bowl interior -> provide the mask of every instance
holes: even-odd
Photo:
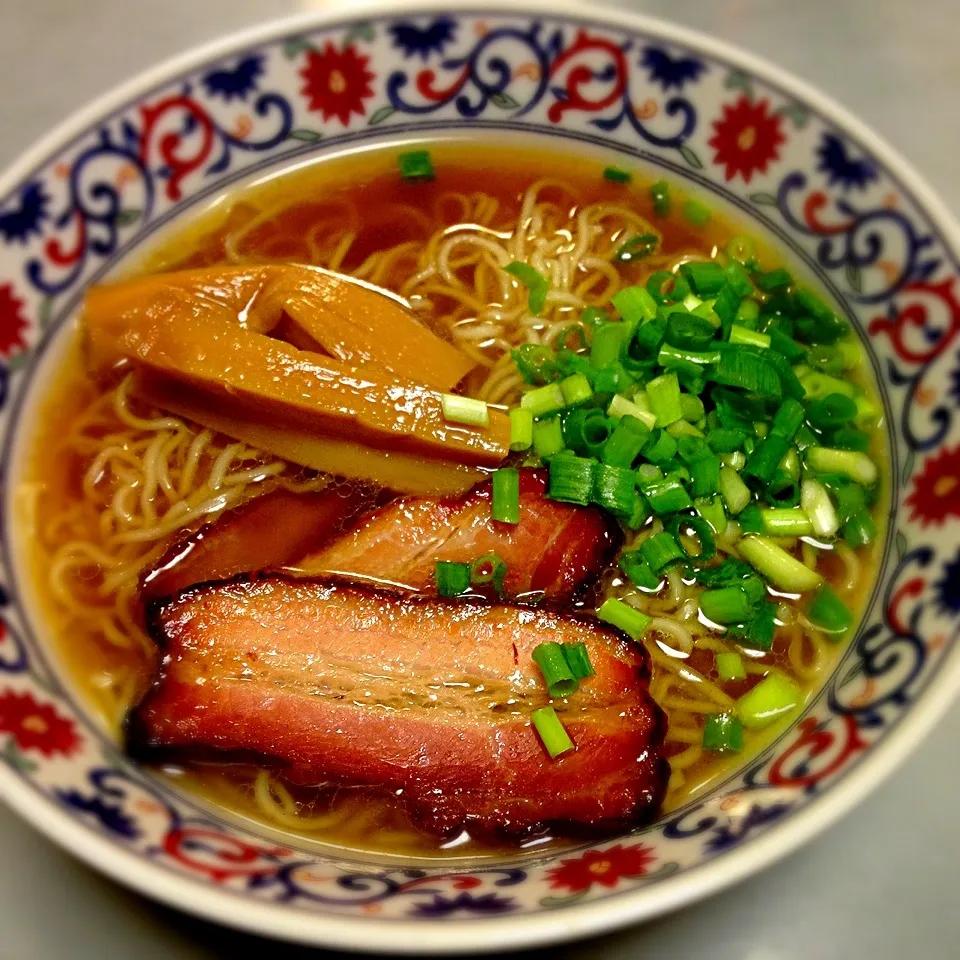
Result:
[[[374,14],[362,22],[329,21],[269,29],[199,54],[135,85],[26,158],[0,188],[0,332],[4,489],[0,663],[0,790],[27,816],[79,853],[141,890],[228,922],[316,942],[398,950],[397,924],[418,930],[418,949],[462,949],[467,924],[471,949],[541,941],[661,911],[770,861],[836,816],[897,760],[949,699],[957,679],[956,622],[960,553],[940,531],[960,510],[950,479],[960,471],[953,340],[960,327],[955,236],[898,158],[822,99],[770,69],[701,39],[642,21],[582,19],[579,15],[425,11],[414,16]],[[44,618],[18,558],[19,507],[16,492],[27,441],[57,367],[86,286],[133,265],[158,238],[242,184],[350,151],[460,137],[499,146],[597,154],[649,176],[678,181],[781,250],[797,273],[830,292],[864,341],[883,401],[889,434],[890,520],[879,575],[856,636],[803,716],[763,752],[695,801],[629,836],[544,857],[535,851],[495,862],[417,862],[320,850],[222,814],[132,766],[78,699],[45,640]],[[347,89],[321,84],[338,69]],[[48,733],[31,738],[31,717]],[[456,920],[456,935],[435,921]]]

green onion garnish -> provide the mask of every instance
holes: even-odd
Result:
[[[636,488],[636,473],[626,468],[598,462],[593,468],[593,488],[591,494],[591,501],[616,515],[630,517],[634,506],[634,492]]]
[[[730,453],[741,450],[748,434],[744,431],[734,428],[721,428],[710,429],[706,435],[706,441],[712,450],[719,454]]]
[[[647,384],[646,391],[651,410],[656,415],[656,426],[664,427],[678,420],[682,420],[683,413],[680,401],[680,388],[676,373],[666,373],[652,380]]]
[[[492,583],[499,597],[503,595],[504,584],[508,568],[505,562],[497,554],[493,553],[478,557],[470,565],[470,581],[472,586],[482,586]]]
[[[548,491],[547,496],[552,499],[586,506],[590,503],[594,485],[593,480],[595,460],[565,455],[556,457],[550,462]]]
[[[684,208],[684,215],[687,220],[695,226],[702,227],[708,223],[711,217],[711,211],[709,207],[700,201],[693,199],[688,199]]]
[[[818,481],[811,479],[805,479],[801,486],[801,507],[810,519],[814,534],[823,538],[831,538],[836,535],[840,527],[840,522],[833,504],[827,491]]]
[[[737,713],[746,728],[755,729],[764,727],[796,708],[802,701],[802,694],[798,687],[781,672],[772,672],[736,702]]]
[[[654,574],[643,555],[637,550],[622,553],[618,560],[618,565],[627,578],[637,587],[648,590],[657,590],[663,579]]]
[[[751,492],[735,470],[728,466],[723,466],[720,471],[719,482],[719,490],[728,511],[735,515],[740,513],[749,503],[751,499]]]
[[[582,404],[593,396],[593,391],[587,378],[583,373],[576,373],[561,380],[559,384],[566,406],[570,407]]]
[[[471,573],[469,564],[447,561],[437,561],[435,565],[434,574],[435,583],[438,595],[442,597],[456,597],[466,592],[470,586]]]
[[[814,531],[812,522],[806,511],[801,508],[794,507],[792,508],[762,508],[760,512],[762,521],[763,531],[772,537],[799,537],[812,535]]]
[[[765,350],[771,346],[771,339],[769,335],[756,331],[751,330],[738,324],[733,324],[730,329],[728,341],[732,344],[745,344],[755,346]]]
[[[851,612],[828,584],[823,584],[813,596],[807,611],[807,615],[811,622],[829,634],[833,635],[832,639],[839,640],[853,624],[853,618]]]
[[[554,698],[567,697],[575,693],[579,685],[569,665],[562,646],[558,643],[551,641],[538,644],[533,651],[532,658],[540,670],[548,689],[549,697]]]
[[[424,182],[434,180],[435,174],[429,152],[425,150],[417,150],[398,154],[397,160],[402,179],[408,182]]]
[[[444,417],[448,422],[473,426],[489,426],[489,413],[487,403],[477,399],[451,394],[441,394],[441,404]]]
[[[628,183],[632,180],[632,175],[627,171],[615,166],[609,166],[604,169],[603,174],[604,178],[612,182],[623,184]]]
[[[818,587],[823,579],[819,573],[807,567],[772,541],[761,536],[749,536],[739,540],[738,549],[743,556],[756,570],[782,590],[794,593],[803,593]]]
[[[721,681],[726,682],[736,680],[745,679],[746,673],[742,658],[737,652],[720,652],[715,655],[716,666],[718,675]]]
[[[535,453],[542,459],[547,459],[564,449],[563,432],[560,419],[556,416],[537,421],[532,427],[532,442]]]
[[[601,459],[604,464],[620,467],[629,468],[638,457],[649,435],[649,431],[643,423],[630,416],[624,416],[617,425],[604,444],[601,453]],[[630,426],[632,422],[642,427],[642,433]]]
[[[619,395],[615,395],[611,400],[607,410],[607,415],[612,418],[618,420],[625,416],[633,418],[646,426],[648,430],[653,428],[656,423],[656,416],[650,410],[646,410],[636,403],[630,401]]]
[[[622,289],[612,296],[611,301],[623,320],[635,326],[639,326],[646,321],[654,320],[657,310],[657,305],[650,293],[642,286],[630,286]]]
[[[778,268],[766,273],[761,273],[755,277],[755,282],[757,287],[764,292],[771,292],[778,289],[789,287],[793,282],[792,275],[786,270],[782,268]]]
[[[618,248],[614,255],[614,261],[624,263],[639,260],[648,256],[654,252],[659,241],[656,235],[647,233],[631,238]]]
[[[519,523],[520,516],[519,505],[519,471],[514,468],[498,468],[492,475],[492,499],[491,512],[493,520],[504,523],[515,524]]]
[[[745,621],[750,618],[752,611],[752,606],[749,599],[743,589],[737,585],[704,591],[700,597],[700,609],[707,618],[715,623],[723,625]]]
[[[653,202],[654,210],[657,216],[666,216],[670,210],[669,184],[665,181],[661,180],[654,183],[650,188],[650,192]]]
[[[718,492],[720,488],[721,461],[715,454],[699,458],[690,464],[690,492],[693,497],[698,498],[709,496]]]
[[[615,598],[607,598],[597,611],[598,618],[621,630],[635,640],[639,640],[642,636],[653,619],[624,602]]]
[[[624,343],[624,335],[628,329],[627,324],[620,323],[605,323],[598,325],[595,329],[591,343],[590,360],[592,366],[598,370],[605,368],[619,360]]]
[[[531,719],[534,727],[549,756],[553,759],[575,748],[573,743],[552,706],[546,706],[535,710],[531,713]]]
[[[694,507],[698,513],[709,525],[715,535],[720,535],[725,531],[728,521],[720,496],[697,498],[694,502]]]
[[[692,507],[693,502],[683,484],[675,476],[668,476],[661,479],[648,480],[640,479],[638,485],[655,513],[659,515],[669,514]]]
[[[727,281],[725,270],[718,262],[712,260],[704,262],[691,262],[683,264],[680,269],[689,282],[694,291],[701,297],[706,298],[715,296],[723,287]]]
[[[703,748],[711,751],[725,753],[737,753],[743,750],[743,725],[740,719],[732,714],[706,715],[702,741]]]
[[[535,419],[549,416],[558,412],[566,407],[566,402],[559,384],[551,383],[522,394],[520,404],[522,409],[528,410]]]
[[[539,315],[545,306],[547,294],[549,290],[549,280],[532,267],[519,261],[513,261],[504,268],[507,272],[513,276],[528,289],[528,308],[532,314]]]
[[[511,430],[510,450],[515,452],[528,450],[532,444],[533,436],[533,416],[530,410],[517,407],[510,409],[509,414]]]
[[[686,555],[671,533],[661,532],[650,537],[643,541],[639,548],[641,554],[648,564],[655,575],[660,575],[669,569],[686,560]]]
[[[588,651],[585,642],[566,642],[562,644],[564,654],[574,677],[580,680],[588,678],[594,675],[595,671],[590,660]]]
[[[805,459],[807,466],[819,473],[834,473],[849,477],[856,482],[866,486],[872,485],[878,478],[878,471],[876,465],[868,455],[855,451],[834,449],[814,446],[805,450]]]

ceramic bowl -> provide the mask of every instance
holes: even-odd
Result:
[[[29,821],[93,866],[149,896],[209,918],[267,935],[368,951],[479,951],[548,943],[649,918],[727,885],[782,856],[849,809],[905,756],[948,704],[960,677],[957,643],[960,603],[960,415],[958,230],[927,187],[888,146],[825,97],[768,64],[700,35],[642,18],[552,3],[549,10],[517,3],[451,11],[407,6],[274,23],[211,45],[144,74],[64,124],[7,172],[0,183],[0,383],[4,509],[0,614],[0,794]],[[628,836],[550,856],[510,858],[478,868],[454,862],[434,868],[290,849],[199,804],[134,766],[83,709],[65,679],[25,593],[10,536],[22,428],[86,288],[149,243],[163,226],[237,183],[269,170],[359,146],[461,134],[475,138],[536,137],[559,148],[604,150],[614,163],[679,180],[750,222],[831,293],[863,338],[880,385],[890,434],[893,507],[880,569],[864,621],[819,694],[792,727],[746,767],[691,804]]]

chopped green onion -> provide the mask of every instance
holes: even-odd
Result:
[[[801,288],[796,291],[794,296],[798,306],[809,316],[801,317],[797,320],[797,329],[807,342],[832,344],[846,335],[849,329],[846,323],[825,303],[811,291]]]
[[[542,459],[547,459],[564,449],[563,431],[560,419],[556,416],[537,421],[532,427],[532,442],[535,453]]]
[[[751,330],[738,324],[733,324],[730,329],[728,341],[732,344],[746,344],[755,346],[764,349],[769,348],[771,344],[771,338],[766,334]]]
[[[659,242],[658,237],[650,232],[630,238],[614,253],[614,261],[623,263],[642,259],[653,253]]]
[[[599,619],[621,630],[635,640],[640,640],[650,623],[652,618],[624,602],[615,598],[607,598],[597,611],[597,615]]]
[[[755,255],[755,243],[751,238],[744,236],[738,236],[731,239],[727,244],[725,250],[728,257],[739,264],[744,264],[752,261]]]
[[[601,459],[604,464],[626,468],[630,467],[639,455],[650,433],[642,422],[626,415],[617,425],[612,433],[605,442],[601,452]],[[630,426],[631,422],[643,427],[643,431],[639,432]]]
[[[878,478],[878,470],[872,459],[867,455],[858,451],[842,450],[815,446],[809,448],[804,452],[807,466],[820,473],[836,473],[850,478],[856,482],[866,486],[872,485]]]
[[[874,402],[866,396],[858,394],[854,398],[857,408],[857,415],[854,422],[857,427],[863,430],[872,430],[876,429],[879,423],[881,412]]]
[[[470,564],[447,561],[437,561],[434,570],[434,579],[438,595],[446,598],[459,596],[470,588]]]
[[[510,409],[509,414],[511,431],[510,450],[515,452],[528,450],[532,444],[533,436],[533,415],[529,410],[517,407]]]
[[[670,206],[669,185],[666,181],[660,180],[651,185],[650,192],[653,202],[654,210],[657,216],[666,216],[669,212]]]
[[[820,430],[830,429],[847,424],[855,418],[858,412],[856,403],[850,398],[842,394],[834,393],[822,397],[811,403],[807,410],[806,415],[807,422],[813,427]]]
[[[661,578],[653,572],[649,564],[638,549],[637,551],[622,552],[618,560],[618,565],[627,578],[638,588],[649,590],[657,590],[661,583]]]
[[[750,503],[737,517],[737,522],[743,533],[753,533],[762,534],[766,532],[764,527],[761,509],[757,503]]]
[[[742,658],[737,652],[718,652],[715,657],[717,672],[720,680],[724,682],[745,679],[746,674]]]
[[[591,345],[590,362],[595,369],[599,370],[616,362],[620,357],[624,340],[624,333],[629,329],[624,322],[614,323],[599,324],[595,329]]]
[[[779,508],[791,508],[800,506],[801,492],[799,481],[790,477],[783,469],[778,469],[771,481],[764,489],[764,496],[769,506]]]
[[[839,639],[849,630],[853,622],[853,617],[850,611],[828,584],[824,584],[814,593],[807,611],[807,616],[811,622],[829,634],[835,635],[833,639]]]
[[[556,382],[534,389],[523,394],[520,403],[522,409],[529,410],[535,419],[549,416],[560,411],[567,405],[560,386]]]
[[[581,455],[587,453],[587,439],[585,432],[587,422],[594,419],[605,420],[603,412],[596,408],[577,408],[565,414],[562,418],[564,441],[566,447]],[[591,431],[591,441],[595,436]]]
[[[801,486],[801,506],[809,518],[815,535],[822,538],[831,538],[837,534],[840,526],[840,521],[827,491],[818,481],[811,479],[805,479]]]
[[[716,545],[712,530],[708,522],[698,515],[685,514],[674,517],[667,525],[667,530],[674,538],[689,559],[701,563],[712,559],[716,553]],[[698,542],[698,552],[690,553],[686,548],[683,537],[688,537],[692,534]]]
[[[784,456],[779,465],[779,469],[791,480],[798,480],[800,476],[801,465],[799,455],[795,447],[791,447]]]
[[[567,662],[574,677],[578,680],[586,679],[594,675],[595,671],[590,660],[588,651],[585,642],[564,642],[562,646]]]
[[[775,637],[777,604],[770,601],[758,602],[759,606],[755,615],[744,623],[730,625],[729,630],[730,635],[737,638],[739,643],[747,648],[765,651],[771,649]]]
[[[642,451],[644,457],[652,463],[661,463],[669,461],[677,454],[677,441],[669,434],[657,426],[651,433],[649,438]]]
[[[576,373],[561,380],[559,384],[566,406],[570,407],[578,405],[588,400],[594,395],[588,379],[583,373]]]
[[[815,532],[811,519],[803,509],[794,507],[792,508],[764,508],[760,510],[764,532],[774,537],[796,537],[809,536]]]
[[[844,427],[834,431],[831,438],[831,442],[834,448],[863,452],[866,452],[870,446],[870,437],[866,434],[852,427]]]
[[[689,285],[684,277],[665,270],[653,272],[647,281],[646,288],[649,293],[658,304],[665,305],[682,303],[690,293]]]
[[[756,324],[760,313],[760,307],[756,300],[748,297],[742,300],[735,315],[734,320],[742,326],[749,328]]]
[[[684,215],[687,220],[695,226],[702,227],[708,223],[711,217],[711,212],[710,208],[700,201],[693,199],[688,199],[684,208]]]
[[[505,271],[513,276],[528,289],[528,308],[532,314],[539,315],[544,308],[549,287],[549,282],[547,278],[532,267],[519,261],[513,261],[505,267]]]
[[[715,496],[708,498],[704,497],[694,500],[694,507],[702,518],[708,523],[716,535],[722,534],[726,528],[728,521],[720,497]]]
[[[545,706],[532,711],[531,718],[534,727],[549,756],[553,759],[576,748],[552,706]]]
[[[656,415],[649,410],[645,410],[637,404],[629,401],[620,395],[615,395],[611,400],[607,410],[607,415],[614,419],[620,419],[624,417],[632,417],[651,429],[656,425]]]
[[[743,748],[743,725],[740,719],[732,714],[706,715],[702,739],[702,745],[704,749],[722,753],[740,753]]]
[[[765,437],[749,456],[741,472],[745,476],[754,478],[764,485],[769,484],[778,468],[780,463],[790,447],[791,442],[790,438],[772,432],[769,436]]]
[[[807,354],[807,350],[793,339],[777,329],[773,328],[769,328],[766,332],[770,339],[770,347],[785,356],[790,362],[794,362],[802,358]]]
[[[684,552],[673,536],[666,532],[662,532],[649,537],[643,541],[639,548],[642,555],[655,575],[660,575],[668,569],[685,560],[686,556]]]
[[[808,401],[835,393],[854,398],[856,394],[856,389],[853,383],[823,374],[811,371],[804,374],[800,379]]]
[[[487,584],[493,584],[498,594],[502,596],[506,575],[508,571],[506,563],[495,552],[476,558],[470,565],[470,583],[475,586],[483,586]]]
[[[856,548],[868,545],[875,539],[877,532],[876,526],[867,508],[862,508],[853,515],[843,526],[843,536],[847,543],[852,547]]]
[[[691,423],[696,423],[703,419],[705,415],[705,408],[702,400],[698,397],[688,393],[682,393],[680,399],[682,413],[683,419]]]
[[[421,182],[433,180],[435,175],[429,152],[425,150],[417,150],[400,153],[397,158],[398,166],[403,180],[410,182]]]
[[[729,349],[721,351],[718,363],[710,371],[710,377],[718,383],[739,388],[766,398],[778,399],[782,393],[781,379],[776,367],[768,357],[746,352],[742,346],[739,350]],[[771,351],[764,351],[767,355]]]
[[[489,426],[489,412],[486,402],[472,398],[451,394],[441,394],[441,405],[444,418],[448,422],[473,426]]]
[[[680,388],[676,374],[668,373],[654,379],[647,384],[646,390],[651,409],[655,415],[657,426],[664,427],[682,418],[682,409],[680,403]]]
[[[706,618],[718,624],[722,625],[741,622],[749,619],[752,612],[752,604],[743,589],[737,585],[704,591],[700,597],[700,608]]]
[[[747,506],[751,499],[751,492],[735,470],[728,466],[723,466],[720,471],[719,482],[719,491],[729,512],[734,515],[738,514]]]
[[[666,343],[679,349],[696,351],[707,347],[714,338],[715,328],[706,320],[689,313],[675,310],[668,315],[664,336]]]
[[[609,465],[604,463],[597,463],[594,468],[594,478],[591,499],[594,503],[617,515],[630,516],[634,506],[634,493],[636,486],[636,473],[623,467]]]
[[[734,428],[721,428],[710,429],[706,436],[706,442],[714,452],[719,454],[732,453],[741,449],[747,437],[747,432]]]
[[[639,480],[638,484],[655,514],[663,515],[692,507],[692,500],[683,485],[673,477],[667,477],[651,481]]]
[[[607,441],[615,429],[615,421],[604,417],[591,417],[584,421],[582,431],[584,448],[590,457],[597,458],[601,456]]]
[[[550,461],[549,480],[547,496],[552,499],[564,502],[569,502],[585,506],[590,503],[593,490],[593,482],[594,460],[565,454]]]
[[[696,498],[708,496],[717,493],[720,488],[721,461],[716,455],[709,455],[695,461],[690,464],[691,479],[690,484],[690,493]]]
[[[520,516],[519,507],[519,471],[515,468],[499,468],[492,473],[492,502],[491,511],[493,520],[504,523],[515,524],[519,523]]]
[[[526,343],[511,351],[511,356],[525,383],[536,385],[542,385],[555,379],[560,374],[556,356],[550,348],[541,344]]]
[[[604,169],[603,174],[604,178],[612,182],[622,184],[629,183],[632,179],[632,175],[627,171],[615,166],[609,166]]]
[[[738,544],[738,548],[743,557],[760,573],[782,590],[794,593],[802,593],[816,588],[823,580],[822,576],[796,559],[771,540],[758,536],[749,536],[741,539]]]
[[[646,321],[652,320],[656,317],[657,307],[653,298],[645,288],[640,286],[630,286],[622,289],[612,296],[611,302],[624,321],[638,327]]]
[[[758,274],[755,279],[756,286],[763,292],[771,292],[780,288],[788,287],[793,283],[793,279],[790,273],[786,270],[782,268],[778,268],[765,273]]]
[[[559,643],[552,641],[539,643],[533,650],[532,658],[542,674],[551,698],[561,698],[570,696],[577,691],[579,684],[569,664],[563,648]]]
[[[794,683],[780,672],[772,672],[736,702],[737,713],[746,728],[755,729],[764,727],[793,710],[802,703],[802,693]]]
[[[724,268],[714,260],[702,262],[696,261],[685,263],[679,268],[695,292],[701,297],[706,298],[712,297],[718,293],[728,281]]]
[[[743,561],[733,557],[727,557],[721,562],[713,566],[700,567],[696,569],[695,574],[698,583],[707,587],[725,586],[743,581],[748,578],[756,576],[753,569]]]

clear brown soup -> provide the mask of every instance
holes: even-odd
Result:
[[[322,162],[237,193],[158,243],[138,269],[142,273],[268,258],[315,263],[351,273],[366,265],[365,277],[392,290],[404,291],[434,237],[456,224],[481,219],[494,233],[509,231],[520,213],[524,194],[536,181],[549,181],[541,193],[547,216],[561,223],[589,204],[625,206],[657,226],[665,259],[692,252],[709,257],[745,231],[715,212],[705,226],[695,226],[684,217],[682,195],[675,185],[670,215],[655,218],[648,183],[636,177],[626,186],[603,177],[604,161],[591,157],[450,144],[430,148],[437,177],[430,183],[404,183],[397,173],[394,151],[367,153]],[[89,471],[106,436],[137,434],[113,412],[106,394],[117,385],[94,382],[86,372],[76,342],[46,398],[21,488],[24,543],[33,554],[32,579],[58,650],[72,678],[110,732],[118,736],[125,712],[149,685],[157,660],[143,633],[134,590],[108,589],[108,571],[91,550],[82,562],[65,563],[65,548],[79,539],[109,553],[101,524],[106,493],[89,496]],[[407,856],[486,856],[502,852],[502,846],[464,836],[444,843],[419,831],[391,800],[363,789],[296,789],[245,765],[191,764],[160,771],[174,784],[217,805],[305,841]],[[695,712],[683,710],[684,697],[693,702],[701,695],[654,659],[653,694],[664,703],[677,739],[668,736],[667,753],[675,765],[666,807],[678,807],[763,749],[789,721],[747,736],[746,751],[728,759],[698,749]],[[730,697],[740,696],[773,664],[790,673],[810,696],[830,671],[841,647],[805,635],[796,626],[779,628],[772,651],[753,663],[747,679],[723,685]],[[873,582],[877,545],[859,553],[860,575],[851,586],[849,565],[828,553],[819,568],[858,612]],[[471,322],[471,304],[442,290],[432,290],[421,317],[444,335]],[[714,643],[708,638],[685,663],[714,684]],[[143,558],[127,547],[132,566],[154,559],[183,528],[153,542]],[[619,267],[623,285],[644,280],[652,265],[643,261]],[[621,595],[626,589],[613,569],[605,572],[594,593]],[[472,340],[477,355],[493,361],[503,348]],[[757,244],[764,267],[781,263],[772,250]],[[883,459],[883,442],[878,430],[871,454]],[[565,841],[542,836],[533,843],[537,849]],[[477,390],[484,378],[478,373],[467,386]],[[650,644],[662,663],[664,649]],[[259,492],[251,487],[240,500]]]

